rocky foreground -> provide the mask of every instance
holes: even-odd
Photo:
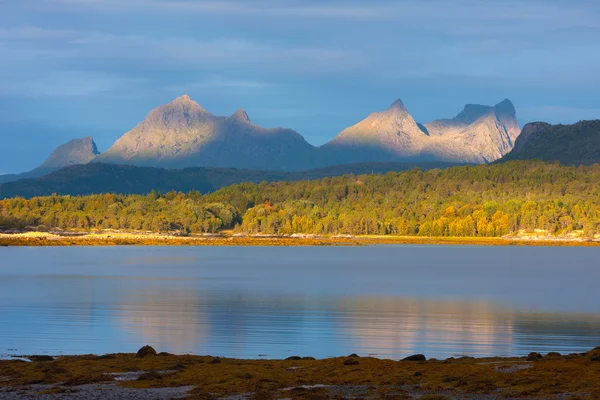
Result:
[[[172,398],[250,400],[293,399],[409,399],[433,400],[466,399],[600,399],[600,346],[588,352],[565,355],[554,353],[543,355],[535,353],[519,358],[452,358],[445,360],[426,359],[424,355],[412,355],[401,361],[386,360],[355,356],[318,360],[311,357],[291,357],[285,360],[242,360],[189,355],[175,355],[158,352],[146,345],[136,354],[123,354],[52,357],[48,356],[32,356],[20,359],[0,361],[0,399],[121,399],[168,399]]]

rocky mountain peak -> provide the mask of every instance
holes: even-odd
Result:
[[[186,94],[181,96],[162,106],[157,107],[156,109],[166,110],[171,109],[175,109],[186,110],[194,112],[201,112],[209,114],[205,109],[198,104],[198,103],[191,99],[189,95]]]
[[[213,121],[215,117],[187,95],[183,95],[166,104],[160,106],[152,110],[142,124],[145,130],[164,127],[168,127],[172,129],[184,129],[202,123]]]
[[[248,115],[246,111],[242,109],[239,109],[229,118],[232,119],[243,122],[251,122]]]
[[[399,98],[393,102],[389,108],[388,111],[401,111],[406,113],[408,111],[407,110],[404,104],[400,98]]]
[[[465,123],[469,124],[486,115],[491,113],[494,107],[484,105],[476,104],[466,104],[464,108],[454,119]]]
[[[84,137],[86,138],[74,139],[56,148],[45,162],[41,164],[39,168],[55,169],[73,165],[85,164],[93,160],[100,154],[95,143],[91,137]]]
[[[184,95],[178,97],[171,102],[172,103],[176,104],[195,103],[188,94],[184,94]]]
[[[516,117],[516,111],[514,106],[512,102],[508,99],[504,99],[503,101],[499,103],[494,106],[494,109],[498,115],[506,116],[511,117]]]

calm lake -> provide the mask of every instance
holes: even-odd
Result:
[[[0,248],[0,356],[19,354],[64,354],[133,352],[146,343],[161,351],[244,358],[283,358],[293,355],[324,357],[355,354],[397,359],[418,352],[431,357],[507,355],[523,355],[533,351],[581,352],[600,345],[600,248],[437,246],[374,246],[366,247],[124,247]]]

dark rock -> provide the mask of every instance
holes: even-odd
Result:
[[[181,371],[185,369],[186,369],[186,365],[182,363],[177,363],[167,368],[167,369],[172,370]]]
[[[347,358],[343,363],[344,365],[349,366],[354,365],[358,365],[359,363],[359,361],[354,358]]]
[[[600,362],[600,347],[596,347],[596,348],[587,353],[588,359],[593,362]]]
[[[169,356],[173,355],[173,354],[166,352],[161,352],[157,354],[160,356]]]
[[[297,361],[302,359],[302,357],[298,356],[292,356],[285,359],[288,361]]]
[[[41,362],[54,361],[54,357],[46,355],[34,355],[30,357],[27,357],[32,361],[37,362]]]
[[[162,380],[163,378],[161,374],[155,371],[149,371],[139,376],[137,380],[139,381],[158,380]]]
[[[148,345],[146,345],[139,349],[135,357],[142,358],[153,355],[157,355],[157,353],[155,350],[155,349]]]
[[[213,358],[210,362],[210,364],[219,364],[221,363],[221,359],[219,358]]]
[[[418,377],[422,376],[422,372],[418,371],[416,372],[415,372],[413,376]]]
[[[426,361],[426,357],[422,354],[415,354],[402,359],[402,361]]]
[[[302,360],[311,361],[313,361],[317,359],[313,357],[308,356],[310,357],[302,357]]]
[[[347,357],[352,358],[357,358],[361,357],[359,356],[355,353],[351,354]]]
[[[537,361],[543,357],[540,353],[535,352],[531,352],[527,357],[527,361]]]

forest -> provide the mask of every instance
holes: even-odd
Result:
[[[553,234],[564,234],[578,229],[590,237],[600,232],[600,168],[599,164],[575,167],[537,161],[513,161],[501,164],[457,167],[423,171],[419,169],[375,175],[352,175],[294,182],[245,183],[228,186],[210,194],[173,192],[163,193],[153,191],[146,195],[99,194],[81,196],[63,196],[55,195],[26,199],[18,197],[0,200],[0,230],[83,230],[113,229],[186,234],[217,232],[228,228],[243,233],[283,234],[304,233],[322,234],[447,236],[466,237],[497,237],[521,230],[530,231],[541,229]]]

